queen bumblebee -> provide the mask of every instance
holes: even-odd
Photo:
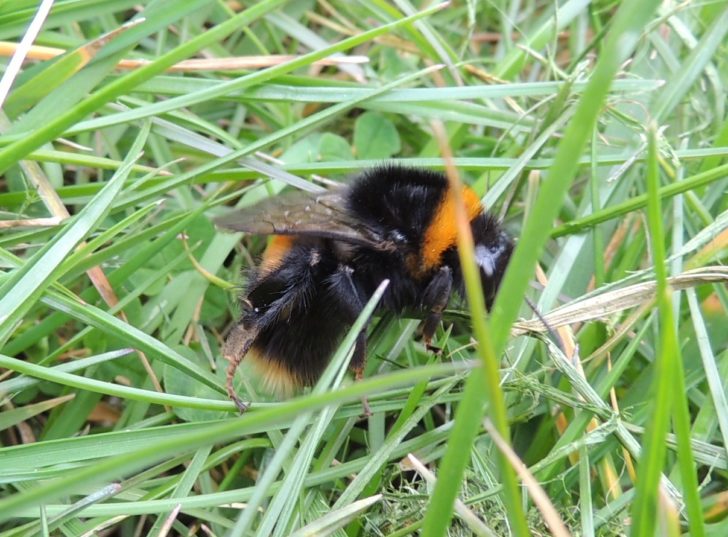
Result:
[[[455,196],[444,174],[421,169],[388,165],[367,170],[345,186],[319,194],[298,192],[281,195],[217,219],[217,224],[225,229],[272,236],[259,267],[252,273],[241,300],[242,316],[227,338],[223,353],[230,363],[227,374],[227,392],[241,411],[247,408],[233,389],[233,378],[239,363],[247,356],[261,373],[269,389],[286,394],[299,387],[315,384],[340,341],[383,279],[391,280],[378,307],[397,314],[410,313],[423,317],[422,335],[428,347],[453,291],[463,296],[464,286],[456,243]],[[484,210],[476,194],[468,187],[462,189],[475,247],[475,258],[480,271],[486,303],[490,308],[514,246],[496,218]],[[358,335],[351,366],[356,378],[361,378],[366,358],[366,329]]]

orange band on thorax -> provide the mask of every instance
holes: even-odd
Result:
[[[455,195],[449,187],[436,210],[432,220],[425,234],[421,254],[423,269],[428,270],[437,267],[440,263],[442,255],[446,250],[455,245],[457,240]],[[482,206],[478,197],[473,190],[464,186],[462,193],[469,222],[482,212]]]

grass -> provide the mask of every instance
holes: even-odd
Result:
[[[201,0],[100,3],[55,1],[34,42],[68,51],[55,61],[38,59],[38,48],[0,46],[7,59],[0,88],[10,87],[0,115],[0,497],[0,537],[27,535],[585,535],[724,535],[728,529],[727,285],[728,219],[727,7],[724,2],[682,3],[582,0],[498,2],[422,3],[264,0],[246,3]],[[350,331],[318,386],[286,402],[257,392],[254,377],[244,364],[238,389],[256,402],[240,417],[224,393],[223,335],[237,316],[236,290],[265,247],[265,239],[221,232],[211,222],[232,206],[244,207],[285,188],[318,190],[321,176],[337,182],[382,159],[445,170],[448,151],[462,181],[474,187],[519,243],[492,314],[475,299],[477,279],[468,282],[469,304],[454,301],[436,338],[443,355],[428,354],[416,336],[417,320],[371,316],[366,379],[355,383],[343,374],[357,330]],[[0,6],[0,40],[27,42],[37,3],[20,1]],[[270,59],[268,67],[220,66],[217,60],[257,55]],[[196,71],[180,62],[191,57],[217,62]],[[546,330],[523,299],[532,300],[550,324]],[[363,419],[360,400],[366,395],[374,415]],[[116,69],[119,60],[147,60],[133,68]],[[32,59],[10,62],[14,50]]]

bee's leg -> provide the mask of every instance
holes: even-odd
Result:
[[[246,329],[241,322],[233,328],[226,340],[223,349],[223,355],[229,362],[226,374],[226,390],[229,397],[235,404],[241,414],[247,410],[249,405],[241,400],[235,391],[233,384],[235,373],[241,362],[249,350],[257,334],[258,330],[254,329]]]
[[[329,279],[330,289],[350,323],[355,321],[363,309],[363,301],[352,277],[353,269],[345,265],[340,265],[337,270]],[[367,356],[367,323],[357,337],[351,362],[349,367],[354,374],[355,380],[362,380]],[[372,414],[367,399],[363,397],[364,414],[368,416]]]
[[[424,320],[422,328],[422,333],[424,342],[427,349],[438,353],[442,350],[431,345],[435,332],[442,318],[442,314],[448,303],[451,294],[453,282],[452,275],[452,270],[447,266],[443,266],[431,280],[424,292],[422,300],[422,307],[430,311]]]

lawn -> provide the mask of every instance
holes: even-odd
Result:
[[[13,1],[0,3],[0,303],[0,537],[33,535],[434,536],[452,535],[721,536],[728,534],[728,233],[728,4],[722,2],[539,0],[430,2],[313,0],[115,0]],[[419,336],[420,319],[396,316],[376,308],[376,294],[340,343],[319,383],[287,400],[265,392],[247,360],[236,375],[236,390],[252,407],[241,416],[226,394],[223,341],[240,314],[239,295],[266,247],[267,237],[221,230],[214,219],[285,191],[321,190],[385,161],[446,172],[471,187],[517,243],[494,307],[485,310],[467,233],[458,233],[468,296],[452,298],[433,342],[442,352],[432,353]],[[357,334],[366,325],[369,357],[363,381],[346,373]]]

